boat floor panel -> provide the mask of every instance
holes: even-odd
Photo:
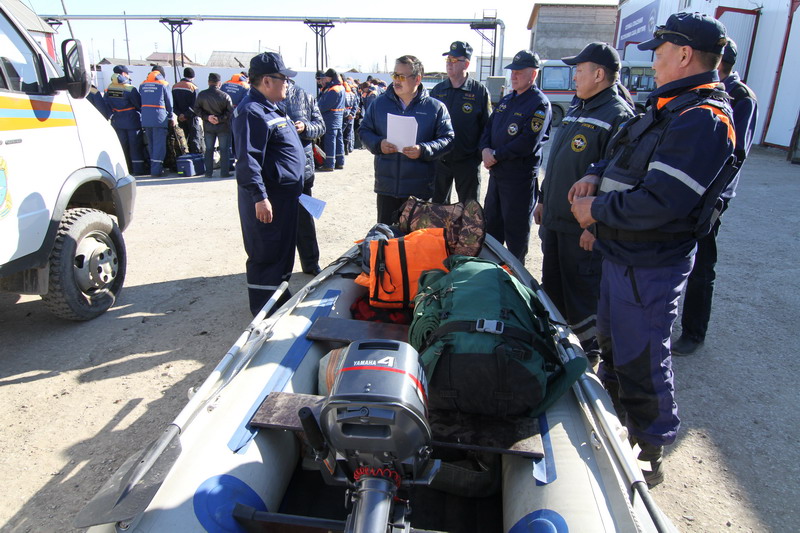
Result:
[[[368,321],[334,317],[318,317],[307,333],[306,338],[311,340],[332,341],[346,343],[366,339],[384,339],[408,342],[409,325]]]
[[[473,451],[515,455],[532,458],[540,458],[545,455],[537,419],[523,416],[498,418],[446,411],[430,411],[428,416],[433,438],[432,443],[435,448],[439,447]],[[302,432],[302,427],[297,412],[303,407],[310,407],[318,421],[325,396],[320,396],[295,393],[274,392],[269,395],[258,409],[250,422],[249,426]]]

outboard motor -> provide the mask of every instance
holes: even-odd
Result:
[[[326,465],[329,483],[346,483],[351,489],[349,493],[353,508],[348,518],[346,531],[360,533],[382,533],[407,530],[406,518],[410,511],[408,505],[397,506],[397,489],[416,484],[429,484],[441,464],[436,460],[430,460],[432,434],[427,419],[427,384],[415,350],[404,342],[381,340],[365,340],[352,343],[340,360],[331,394],[324,404],[320,415],[321,431],[309,409],[301,409],[300,417],[317,459]]]

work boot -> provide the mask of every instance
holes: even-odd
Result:
[[[650,464],[650,470],[643,470],[643,475],[648,488],[652,488],[662,483],[664,479],[663,464],[663,453],[664,447],[646,442],[639,439],[635,439],[641,450],[638,456],[639,460]]]
[[[681,335],[680,338],[671,345],[671,353],[680,356],[686,356],[694,354],[703,344],[703,341],[695,341],[684,335]]]

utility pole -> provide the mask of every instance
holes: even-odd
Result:
[[[70,35],[70,36],[73,40],[75,38],[71,26],[69,19],[67,19],[67,24],[69,29]],[[65,15],[67,15],[67,13],[64,0],[61,0],[62,7]]]
[[[128,36],[127,18],[125,18],[124,21],[125,34],[125,38],[127,54],[127,60],[129,66],[131,62],[130,55],[129,41]],[[126,15],[126,12],[124,10],[123,15]]]

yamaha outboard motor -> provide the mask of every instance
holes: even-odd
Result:
[[[415,350],[406,343],[382,340],[365,340],[352,343],[340,360],[331,394],[322,407],[320,416],[321,434],[311,411],[301,410],[300,417],[318,460],[327,465],[328,482],[348,484],[353,510],[348,518],[346,531],[361,533],[382,533],[407,530],[406,518],[410,510],[407,505],[395,506],[397,491],[400,487],[418,484],[429,484],[439,467],[439,461],[429,460],[431,452],[431,430],[427,420],[427,384]]]

